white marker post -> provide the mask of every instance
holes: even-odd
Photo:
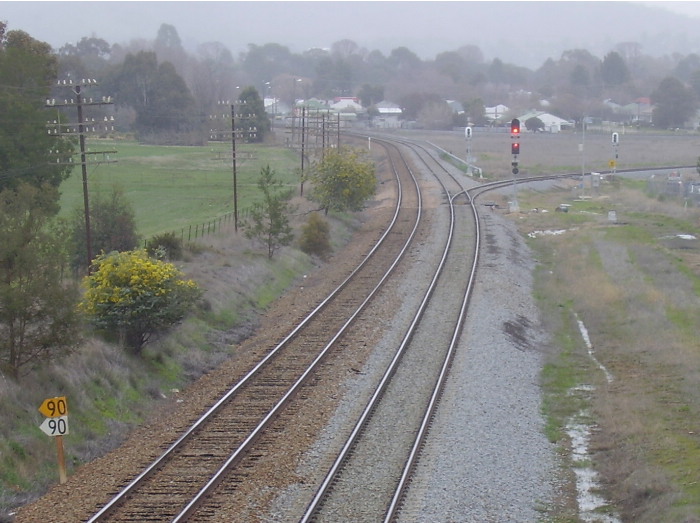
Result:
[[[39,428],[48,435],[56,438],[58,466],[59,470],[59,478],[60,484],[66,483],[67,477],[63,441],[63,436],[69,434],[68,423],[68,415],[67,401],[66,397],[47,398],[38,409],[46,418]]]

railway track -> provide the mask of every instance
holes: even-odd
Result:
[[[427,149],[404,141],[404,146],[410,148],[427,171],[431,172],[442,188],[444,211],[449,217],[444,221],[448,231],[444,238],[439,263],[435,266],[434,273],[400,345],[342,449],[330,466],[326,477],[302,516],[301,521],[391,521],[396,517],[422,443],[439,400],[461,330],[476,271],[480,241],[477,214],[460,180],[449,174]]]
[[[257,441],[313,377],[313,373],[337,344],[357,316],[381,287],[403,255],[414,236],[422,213],[420,193],[408,165],[401,160],[397,149],[387,145],[387,153],[392,162],[397,184],[397,204],[393,219],[383,236],[361,265],[306,317],[250,372],[234,386],[155,461],[117,493],[88,521],[181,521],[192,517],[205,500],[208,506],[200,508],[204,514],[218,512],[215,490],[222,482],[224,491],[236,490],[255,473],[255,463],[261,454],[255,450]]]
[[[443,165],[420,144],[404,141],[441,185],[445,206],[449,211],[449,233],[443,247],[442,258],[404,339],[350,435],[330,466],[327,475],[300,519],[301,523],[335,521],[397,521],[400,515],[404,499],[408,494],[412,476],[445,385],[462,329],[467,318],[469,303],[477,271],[481,238],[481,220],[475,202],[478,196],[487,192],[512,186],[514,181],[498,181],[466,189],[462,184],[466,179],[450,175]],[[571,177],[566,174],[528,179],[526,183]]]
[[[137,476],[120,485],[120,490],[87,521],[220,521],[247,520],[258,512],[246,505],[265,488],[275,490],[274,486],[258,487],[262,461],[270,461],[290,439],[289,422],[295,415],[313,417],[313,405],[303,405],[318,381],[323,365],[331,365],[335,354],[358,341],[349,333],[410,248],[424,212],[420,190],[405,155],[408,150],[422,170],[433,171],[442,191],[440,213],[449,208],[450,223],[440,228],[445,239],[442,254],[433,256],[437,270],[394,358],[395,363],[378,385],[379,397],[396,387],[391,382],[408,381],[420,397],[398,393],[398,398],[370,407],[368,411],[400,412],[401,402],[425,403],[423,419],[393,420],[394,427],[405,424],[406,442],[399,447],[392,439],[374,450],[384,454],[386,449],[396,447],[391,476],[379,482],[376,491],[386,491],[370,510],[371,503],[365,501],[369,520],[393,517],[400,509],[404,489],[430,423],[431,414],[440,397],[440,382],[445,378],[467,305],[469,284],[462,276],[475,273],[477,255],[478,221],[472,198],[457,180],[449,176],[426,148],[406,142],[401,144],[374,139],[374,143],[385,147],[397,180],[397,206],[390,226],[362,264],[265,356],[255,368],[239,381],[158,458]],[[334,504],[349,508],[341,496],[334,502],[326,491],[315,496],[322,501],[307,509],[302,518],[308,520],[338,520],[337,515],[322,516]],[[304,478],[307,501],[313,497],[316,485],[322,483],[323,475]],[[440,308],[440,304],[462,301],[460,310]],[[363,421],[353,433],[368,431]],[[331,475],[328,484],[338,485],[342,482]],[[438,333],[429,325],[444,324]],[[358,449],[359,445],[352,441],[347,448]],[[387,414],[373,419],[392,419]],[[411,374],[418,367],[425,372]],[[371,436],[366,441],[382,441]],[[496,182],[493,187],[510,183]],[[348,488],[356,493],[358,486]],[[474,191],[488,190],[485,186]]]
[[[88,521],[246,521],[265,512],[242,508],[250,498],[260,462],[277,453],[288,437],[288,419],[310,407],[302,405],[319,379],[319,369],[330,363],[336,352],[355,342],[349,332],[409,251],[423,214],[421,194],[408,162],[399,155],[399,149],[410,150],[414,163],[435,176],[442,193],[439,212],[451,218],[433,234],[445,237],[441,255],[433,256],[438,267],[397,350],[386,373],[378,381],[375,393],[368,394],[367,405],[354,428],[349,428],[347,442],[334,442],[334,447],[343,448],[335,461],[322,461],[320,479],[309,475],[303,499],[311,500],[298,517],[303,521],[378,520],[393,521],[401,511],[406,489],[441,395],[440,385],[447,377],[455,344],[467,315],[469,292],[478,261],[479,215],[474,201],[483,193],[515,184],[510,179],[467,188],[450,176],[424,146],[406,141],[399,143],[373,138],[373,144],[384,146],[395,167],[398,202],[391,225],[363,263],[264,357],[256,367],[235,385],[211,409],[138,476],[123,483],[112,499]],[[388,474],[370,484],[363,469],[385,467]],[[571,173],[518,180],[519,184],[581,175]],[[406,417],[403,407],[407,404],[420,404],[421,416]],[[440,307],[445,303],[462,303],[461,307]]]

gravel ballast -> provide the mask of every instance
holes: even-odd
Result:
[[[413,522],[530,522],[546,520],[546,511],[559,494],[555,445],[545,438],[539,382],[547,336],[540,326],[537,307],[532,296],[534,260],[529,249],[509,219],[482,207],[484,216],[482,222],[484,243],[480,269],[468,317],[447,386],[398,521]],[[362,394],[372,377],[386,367],[386,359],[402,330],[395,327],[406,322],[404,307],[396,307],[393,321],[387,323],[385,332],[359,374],[343,383],[343,397],[333,419],[298,470],[300,477],[308,477],[318,465],[318,456],[325,452],[341,427],[352,417],[353,399]],[[291,521],[308,495],[308,490],[296,485],[278,495],[270,516],[270,521]],[[429,270],[418,255],[395,293],[405,297],[419,295],[425,278],[419,272]],[[436,237],[422,242],[421,252],[426,253],[437,247]],[[444,219],[435,215],[435,228]]]
[[[542,511],[554,498],[557,490],[555,448],[543,434],[544,421],[540,411],[539,375],[543,357],[541,349],[546,344],[546,334],[539,329],[537,308],[532,297],[532,271],[534,264],[528,248],[511,223],[494,213],[486,213],[483,221],[489,244],[482,255],[480,271],[467,322],[446,389],[420,461],[400,521],[521,522],[536,521],[543,516]]]

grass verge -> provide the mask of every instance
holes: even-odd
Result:
[[[559,443],[565,456],[569,443],[564,433],[565,422],[573,413],[587,409],[595,428],[591,441],[591,463],[602,477],[605,494],[624,521],[648,522],[700,521],[700,488],[697,478],[700,462],[700,353],[695,334],[700,328],[700,308],[697,281],[700,274],[699,210],[684,208],[680,202],[650,198],[637,183],[622,183],[619,187],[605,186],[591,200],[575,201],[572,187],[561,186],[553,192],[520,192],[521,209],[553,209],[564,200],[572,205],[568,213],[536,212],[513,214],[522,233],[529,234],[529,242],[539,260],[536,278],[536,292],[545,325],[552,336],[552,350],[542,374],[548,438]],[[597,358],[613,376],[610,383],[587,355],[587,349],[573,320],[574,313],[586,325]],[[572,500],[561,509],[560,520],[571,519]],[[608,210],[616,210],[618,221],[608,221]],[[555,229],[560,235],[535,233]]]

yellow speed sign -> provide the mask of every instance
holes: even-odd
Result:
[[[616,167],[616,161],[614,160],[610,160],[609,163],[609,167],[612,168]]]
[[[48,418],[53,418],[68,415],[67,400],[66,396],[59,397],[49,398],[45,400],[39,408],[39,411]]]

